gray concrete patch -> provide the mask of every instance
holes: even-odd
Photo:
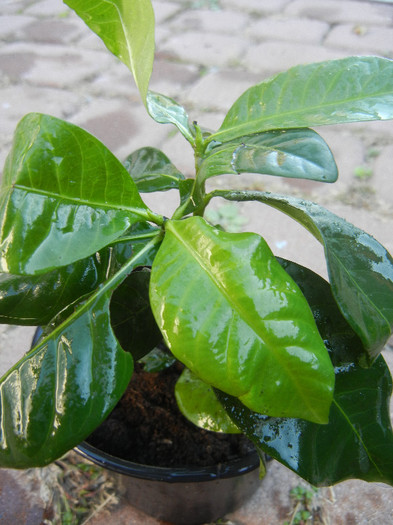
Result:
[[[284,11],[286,16],[307,17],[313,19],[322,20],[332,24],[345,23],[347,22],[367,25],[371,24],[380,25],[387,25],[391,24],[393,15],[390,7],[366,2],[342,0],[330,0],[327,2],[324,0],[293,0]]]
[[[26,6],[26,4],[25,0],[4,0],[1,7],[2,9],[2,14],[5,15],[11,15],[16,14],[21,15],[21,14]]]
[[[177,12],[182,11],[182,5],[178,3],[174,2],[162,1],[152,1],[154,9],[156,24],[159,25],[163,23],[168,19],[174,16]]]
[[[281,40],[293,42],[299,42],[309,44],[320,44],[325,36],[328,32],[330,27],[328,23],[317,20],[313,20],[297,18],[292,19],[288,18],[263,18],[252,23],[247,31],[247,35],[257,40]]]
[[[184,91],[195,84],[200,79],[200,72],[198,66],[191,64],[186,64],[174,62],[169,62],[159,56],[158,56],[154,64],[150,86],[152,90],[166,95],[172,97],[179,102],[182,102],[184,97]]]
[[[68,22],[65,20],[55,20],[39,19],[24,27],[20,37],[24,40],[35,42],[50,44],[66,44],[71,42],[80,36],[81,32],[80,25],[72,23],[72,21]]]
[[[240,36],[232,36],[208,33],[190,32],[184,34],[174,35],[165,42],[162,47],[162,51],[175,58],[206,66],[217,66],[233,65],[240,62],[241,55],[248,46],[247,40]]]
[[[166,137],[169,132],[169,125],[158,125],[151,119],[146,117],[145,110],[139,105],[125,104],[124,102],[113,99],[96,99],[85,105],[83,110],[75,114],[70,120],[74,123],[83,128],[98,138],[121,159],[125,158],[133,151],[141,147],[149,145],[153,146],[157,145]]]
[[[113,64],[111,56],[107,52],[102,53],[59,45],[49,45],[37,44],[33,47],[26,43],[14,43],[0,49],[0,71],[13,82],[27,82],[33,85],[56,88],[75,88],[81,83],[97,75],[101,69]]]
[[[1,90],[0,111],[1,115],[0,124],[0,173],[2,172],[4,159],[9,150],[16,125],[23,116],[31,112],[45,113],[60,118],[66,118],[79,110],[85,102],[83,96],[64,90],[37,87],[20,84],[13,87],[9,86]]]
[[[67,18],[71,12],[70,8],[63,3],[56,0],[40,0],[33,2],[25,9],[24,13],[38,17],[43,18],[41,17],[58,18]]]
[[[387,204],[392,211],[393,209],[393,178],[392,174],[393,152],[393,145],[390,145],[383,148],[375,163],[375,171],[372,183],[378,197],[382,202]]]
[[[8,325],[0,325],[0,346],[1,350],[0,369],[0,377],[12,366],[23,357],[24,354],[30,349],[31,343],[35,329],[34,327],[24,327]]]
[[[37,498],[36,493],[38,486],[33,487],[31,491],[26,485],[26,477],[24,473],[20,473],[10,470],[2,469],[0,480],[0,523],[7,524],[39,525],[43,524],[44,508],[39,498]]]
[[[226,0],[225,3],[228,7],[233,8],[239,9],[240,6],[242,10],[250,13],[258,15],[265,15],[267,14],[272,15],[281,13],[285,7],[290,3],[290,0],[273,0],[275,1],[267,0],[242,0],[240,5],[239,0]]]
[[[228,111],[237,98],[252,85],[258,83],[258,76],[250,73],[236,74],[233,70],[227,69],[225,70],[218,70],[210,72],[201,77],[199,81],[194,83],[186,97],[187,101],[197,107],[199,111],[214,110]]]
[[[374,54],[390,58],[393,56],[393,29],[375,26],[367,26],[348,24],[335,26],[330,32],[325,42],[325,44],[333,48],[338,48],[347,50],[351,54]]]
[[[0,16],[0,41],[6,40],[10,35],[21,34],[21,30],[35,21],[36,20],[32,17],[17,15],[7,15],[5,16]]]
[[[104,98],[123,101],[126,106],[132,101],[138,103],[140,99],[140,95],[130,71],[123,63],[118,62],[110,67],[100,70],[94,78],[90,82],[85,85],[81,86],[80,91],[83,91],[84,95],[89,99],[93,96],[95,98]]]
[[[319,45],[313,45],[294,42],[271,42],[269,41],[250,47],[244,57],[243,63],[251,72],[259,72],[266,75],[283,71],[299,64],[304,64],[342,58],[348,54],[340,50],[335,50]]]
[[[239,34],[243,33],[249,21],[249,17],[245,13],[226,10],[224,11],[213,11],[205,9],[200,10],[196,10],[185,11],[173,20],[170,24],[170,28],[182,32],[204,32],[208,33]]]

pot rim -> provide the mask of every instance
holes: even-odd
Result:
[[[256,450],[252,451],[244,457],[216,465],[204,467],[192,466],[194,467],[159,467],[135,463],[109,454],[93,446],[86,442],[82,442],[74,449],[81,455],[87,459],[100,466],[121,474],[123,474],[141,479],[147,479],[153,481],[161,481],[173,483],[178,483],[210,481],[225,478],[229,478],[246,474],[258,468],[260,464],[260,459]]]

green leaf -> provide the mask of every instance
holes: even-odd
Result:
[[[360,337],[367,351],[367,360],[368,364],[379,354],[392,332],[393,324],[393,259],[384,247],[368,234],[320,206],[308,201],[269,193],[244,191],[244,192],[216,191],[211,194],[233,201],[259,201],[282,211],[296,220],[311,232],[324,246],[329,276],[334,296],[345,318]]]
[[[195,179],[187,179],[179,182],[179,186],[180,200],[181,206],[185,206],[183,214],[185,215],[193,212],[195,208],[195,204],[192,199],[192,194],[194,189],[195,183]]]
[[[143,371],[152,373],[161,371],[170,367],[177,361],[167,348],[163,342],[162,342],[150,352],[140,359],[140,361],[143,365]]]
[[[339,366],[350,363],[358,363],[363,354],[362,343],[359,337],[353,330],[347,322],[338,307],[331,289],[330,284],[317,274],[306,268],[293,262],[277,257],[276,259],[297,284],[306,298],[311,309],[320,334],[329,352],[330,358],[334,366]]]
[[[195,211],[199,206],[203,206],[204,194],[203,192],[199,191],[199,188],[196,184],[195,179],[189,179],[191,178],[180,181],[179,182],[180,205],[175,212],[172,218],[179,218],[179,219],[195,212]]]
[[[273,415],[301,417],[320,422],[326,422],[333,392],[334,378],[333,369],[325,347],[318,333],[309,307],[298,287],[276,261],[265,241],[258,235],[250,233],[230,234],[211,227],[200,216],[183,220],[166,222],[166,235],[153,264],[150,291],[152,309],[167,345],[175,356],[202,380],[241,399],[244,404],[259,412]]]
[[[389,400],[392,390],[392,383],[389,370],[382,357],[377,358],[372,367],[367,370],[351,362],[352,356],[359,353],[357,347],[361,343],[336,306],[328,283],[306,268],[281,260],[284,267],[298,283],[312,308],[318,327],[335,364],[336,383],[334,398],[330,413],[328,425],[320,425],[298,419],[272,418],[251,412],[237,400],[219,392],[218,396],[235,422],[261,450],[275,458],[314,485],[330,485],[351,478],[357,478],[369,481],[381,481],[393,485],[393,436],[389,414]]]
[[[113,267],[119,270],[122,265],[126,263],[131,256],[144,248],[148,241],[155,237],[160,233],[161,229],[156,226],[143,221],[134,224],[120,237],[113,243],[111,247],[113,251],[112,255],[113,259]],[[151,266],[155,256],[154,251],[150,251],[150,256],[145,263],[147,266]]]
[[[77,14],[101,39],[109,50],[129,68],[133,75],[142,98],[145,103],[154,60],[155,42],[154,32],[155,28],[154,12],[150,0],[129,0],[125,2],[121,0],[63,0],[65,4],[74,10]]]
[[[336,182],[338,171],[332,153],[323,139],[316,133],[309,129],[294,129],[292,130],[279,130],[240,137],[236,141],[222,144],[212,149],[208,156],[203,161],[200,168],[200,174],[204,179],[221,174],[239,174],[244,172],[266,174],[293,178],[308,179],[326,182]]]
[[[144,147],[134,152],[128,156],[124,164],[125,167],[133,179],[137,187],[140,192],[151,192],[168,190],[179,187],[179,182],[184,179],[183,174],[175,167],[164,153],[157,149],[150,147]]]
[[[0,319],[1,323],[36,326],[47,324],[57,313],[86,294],[91,293],[106,277],[106,272],[110,263],[110,252],[105,250],[88,258],[41,275],[33,276],[25,276],[6,274],[0,274],[0,284],[1,288],[0,299]]]
[[[164,124],[174,124],[185,138],[193,145],[195,142],[194,135],[189,125],[189,119],[185,109],[171,98],[155,92],[149,91],[147,95],[147,106],[149,114],[156,122]]]
[[[137,264],[143,264],[144,258],[157,242],[157,238],[144,248],[82,305],[64,322],[55,328],[51,334],[39,340],[38,344],[0,379],[0,467],[25,468],[45,465],[57,458],[86,438],[103,420],[113,408],[123,393],[130,379],[133,368],[131,355],[122,350],[111,329],[109,313],[110,294]]]
[[[114,292],[111,299],[110,310],[112,328],[123,349],[130,352],[135,360],[138,360],[157,346],[163,338],[157,326],[150,307],[149,296],[150,269],[146,268],[142,268],[141,270],[132,272]]]
[[[352,57],[324,62],[297,66],[275,76],[249,89],[241,95],[228,112],[219,130],[209,137],[209,141],[227,142],[245,135],[275,129],[308,127],[358,121],[383,120],[393,118],[393,60],[368,55],[367,57]]]
[[[16,129],[13,146],[6,162],[0,197],[0,247],[2,256],[0,260],[0,271],[15,274],[36,274],[73,263],[94,253],[118,238],[135,222],[151,218],[151,214],[139,196],[136,186],[125,169],[103,144],[82,129],[53,117],[39,114],[30,114],[23,118]]]
[[[186,418],[199,427],[208,431],[230,433],[240,433],[238,427],[234,424],[217,398],[211,386],[198,379],[189,369],[185,368],[178,380],[175,386],[175,396],[180,410]]]
[[[148,223],[136,223],[126,233],[126,240],[119,239],[120,242],[112,247],[108,247],[87,258],[44,274],[33,276],[26,276],[6,274],[0,274],[0,322],[10,324],[40,326],[48,324],[59,312],[79,301],[82,297],[91,294],[103,282],[119,270],[122,265],[150,239],[160,231],[156,228],[152,228]]]

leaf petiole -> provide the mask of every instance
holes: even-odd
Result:
[[[162,233],[160,232],[147,244],[124,264],[121,269],[110,278],[103,284],[81,305],[62,323],[40,341],[28,354],[34,355],[36,349],[40,349],[46,342],[60,335],[67,325],[71,325],[74,321],[86,312],[94,303],[105,295],[113,292],[121,283],[138,263],[141,260],[161,241]],[[7,373],[2,379],[3,380],[9,375],[11,374],[18,364],[17,362]]]

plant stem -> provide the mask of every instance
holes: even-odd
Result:
[[[156,224],[159,226],[161,226],[163,225],[165,220],[163,216],[154,212],[153,211],[149,209],[147,215],[147,220]]]
[[[45,345],[47,340],[58,336],[76,319],[82,315],[88,310],[95,301],[99,299],[102,295],[111,293],[132,271],[140,259],[150,251],[160,242],[163,235],[161,230],[156,236],[137,253],[132,257],[122,266],[120,270],[111,277],[104,283],[82,304],[63,322],[54,328],[52,332],[45,336],[34,348],[30,350],[29,354],[33,354]],[[4,379],[15,370],[18,364],[17,362],[7,373],[3,378]]]
[[[195,141],[194,155],[195,159],[195,183],[193,189],[192,194],[195,204],[195,208],[193,212],[193,215],[203,216],[205,208],[203,204],[205,195],[205,182],[200,176],[200,169],[204,156],[206,148],[206,144],[201,130],[197,123],[198,122],[194,122],[194,126],[196,134]]]
[[[141,240],[146,239],[153,238],[158,235],[159,231],[157,230],[152,230],[154,231],[143,233],[143,234],[128,236],[121,237],[117,239],[111,243],[111,246],[122,243],[127,242],[132,242]]]
[[[199,176],[201,164],[203,160],[206,147],[206,144],[201,130],[196,121],[194,122],[195,136],[194,152],[195,166],[195,178],[193,186],[187,198],[175,211],[172,217],[175,220],[180,219],[189,213],[193,213],[195,215],[203,216],[205,208],[204,202],[205,196],[205,185],[204,180],[201,180]]]

